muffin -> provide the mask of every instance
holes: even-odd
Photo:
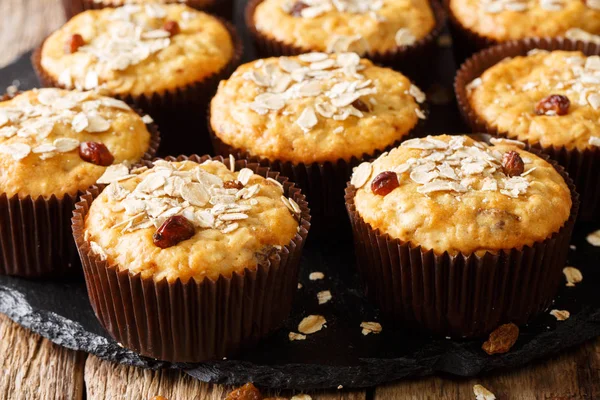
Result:
[[[77,15],[46,39],[33,56],[33,64],[42,83],[46,86],[95,90],[135,105],[152,116],[166,133],[165,151],[186,150],[204,144],[199,139],[209,140],[198,132],[204,118],[202,114],[220,79],[230,74],[241,55],[241,46],[231,25],[214,17],[181,4],[157,5],[148,8],[133,4],[121,7],[87,11]]]
[[[356,168],[346,190],[346,203],[353,227],[359,270],[369,296],[391,320],[442,336],[465,337],[483,335],[505,322],[524,323],[549,306],[561,280],[561,271],[565,264],[578,203],[572,184],[562,169],[506,140],[496,140],[492,146],[464,136],[441,135],[409,140],[371,163],[365,162]]]
[[[182,156],[177,159],[159,160],[131,170],[120,167],[105,174],[105,179],[112,182],[101,194],[92,189],[76,206],[73,221],[73,232],[81,257],[91,302],[99,321],[120,344],[146,356],[174,362],[197,362],[221,358],[253,344],[280,325],[288,316],[296,288],[300,255],[309,227],[308,204],[295,186],[267,168],[241,161]]]
[[[143,158],[150,158],[155,154],[158,144],[158,133],[155,127],[146,126],[147,118],[142,118],[124,102],[89,92],[74,92],[57,89],[41,89],[25,92],[0,103],[0,185],[2,206],[0,237],[0,273],[29,277],[54,276],[72,270],[76,254],[69,230],[72,207],[78,195],[96,183],[110,165],[139,162]]]
[[[262,57],[300,54],[310,52],[355,52],[379,64],[395,67],[415,78],[425,74],[417,74],[422,68],[430,66],[428,62],[435,53],[435,40],[443,28],[445,16],[437,1],[383,0],[362,2],[345,0],[341,1],[324,0],[314,1],[290,0],[250,0],[246,9],[246,23]]]
[[[209,126],[212,134],[215,151],[223,155],[233,154],[241,158],[250,157],[288,176],[305,191],[310,202],[316,231],[322,231],[322,226],[332,230],[347,221],[343,203],[343,191],[352,167],[376,155],[418,131],[425,114],[421,106],[426,96],[403,75],[390,69],[379,67],[353,53],[328,54],[324,53],[308,53],[300,56],[263,59],[240,66],[229,79],[221,82],[210,106]]]
[[[218,15],[232,20],[233,14],[233,0],[63,0],[63,4],[67,18],[71,18],[76,14],[89,9],[99,9],[107,7],[119,7],[128,4],[146,4],[155,3],[164,4],[177,3],[184,4],[195,9],[209,13]]]
[[[582,203],[580,219],[595,220],[600,216],[600,177],[595,173],[600,167],[600,93],[600,50],[597,45],[588,44],[586,48],[587,55],[580,51],[567,51],[567,47],[576,48],[577,44],[569,41],[547,42],[549,51],[529,48],[543,43],[533,40],[526,43],[520,43],[492,49],[487,53],[478,55],[458,73],[456,83],[456,91],[464,116],[475,131],[484,131],[524,142],[529,147],[535,147],[546,153],[563,165],[576,184]]]
[[[512,1],[496,0],[445,0],[455,37],[454,42],[457,46],[458,57],[461,62],[476,51],[502,42],[530,37],[563,37],[571,29],[576,28],[592,34],[600,34],[600,3],[594,0],[568,0],[564,1],[544,0],[516,0]]]

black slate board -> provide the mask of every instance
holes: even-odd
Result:
[[[483,340],[456,340],[430,337],[400,329],[384,328],[380,335],[362,336],[359,326],[362,321],[379,321],[378,313],[363,297],[355,275],[354,258],[351,242],[332,244],[308,243],[302,261],[301,284],[292,315],[283,328],[261,343],[257,348],[244,352],[233,359],[193,365],[171,364],[145,358],[122,348],[110,338],[97,321],[90,306],[82,276],[68,280],[39,282],[0,276],[0,311],[18,323],[67,348],[84,351],[115,362],[146,368],[168,368],[185,369],[189,375],[206,382],[240,385],[250,381],[265,388],[300,389],[332,388],[342,385],[347,388],[372,386],[403,378],[442,373],[464,376],[472,376],[496,369],[520,366],[538,358],[545,357],[600,335],[600,248],[594,248],[585,241],[585,236],[600,225],[577,226],[573,243],[578,250],[571,251],[569,263],[582,271],[585,280],[574,288],[562,288],[552,308],[570,310],[572,318],[560,323],[546,313],[522,328],[519,340],[510,352],[504,355],[488,356],[480,348]],[[466,132],[459,118],[455,104],[431,105],[428,132]],[[21,90],[37,87],[38,83],[29,62],[29,55],[25,55],[15,63],[0,71],[0,89],[10,85],[17,79]],[[327,328],[301,341],[289,342],[287,335],[304,316],[318,313],[327,317]],[[450,48],[442,48],[437,62],[438,72],[430,83],[442,82],[442,87],[450,88],[455,69]],[[322,290],[330,290],[334,298],[329,303],[319,306],[315,294]],[[307,276],[314,271],[322,271],[326,276],[324,280],[310,281]],[[246,60],[252,59],[253,54],[246,37]],[[238,3],[237,20],[241,21],[241,7]]]

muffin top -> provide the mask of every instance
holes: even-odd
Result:
[[[488,38],[500,41],[530,37],[552,37],[563,36],[571,28],[579,28],[591,33],[600,33],[600,3],[596,0],[450,0],[450,9],[452,13],[462,26]]]
[[[287,44],[313,51],[344,52],[351,51],[363,54],[370,52],[384,53],[405,46],[409,46],[430,33],[434,28],[436,23],[434,14],[427,0],[264,0],[257,7],[254,14],[254,23],[257,30],[269,37]]]
[[[57,89],[41,89],[25,92],[9,100],[0,102],[0,179],[0,191],[10,197],[17,194],[21,197],[29,195],[35,198],[39,196],[49,197],[55,195],[60,198],[65,194],[74,194],[91,186],[105,172],[106,166],[116,163],[139,161],[149,149],[151,137],[142,118],[123,102],[115,99],[100,96],[91,92],[76,92]]]
[[[65,87],[89,90],[99,89],[111,94],[141,96],[173,90],[202,80],[222,70],[233,57],[234,48],[231,36],[225,26],[216,18],[183,5],[173,4],[168,5],[152,4],[140,5],[131,4],[118,8],[105,8],[101,10],[89,10],[77,15],[55,32],[44,42],[41,53],[41,65],[44,71]]]
[[[487,123],[514,138],[547,147],[551,146],[584,149],[600,146],[600,56],[586,57],[580,52],[551,51],[534,50],[527,55],[505,60],[490,68],[466,87],[470,103],[476,114]]]
[[[220,161],[208,161],[201,164],[190,161],[177,162],[155,161],[153,169],[143,168],[129,172],[126,166],[115,166],[102,179],[113,182],[93,201],[85,220],[85,237],[94,252],[107,259],[109,264],[159,280],[166,278],[170,283],[178,278],[185,282],[191,278],[200,280],[206,277],[216,279],[221,275],[228,277],[233,273],[255,268],[283,246],[288,245],[297,233],[299,225],[297,220],[300,210],[297,204],[283,196],[283,186],[273,179],[265,179],[246,168],[233,173]]]
[[[569,218],[572,203],[569,188],[559,173],[548,162],[519,148],[514,141],[498,140],[491,146],[464,136],[450,136],[444,135],[409,140],[373,162],[361,164],[354,172],[351,183],[359,188],[354,199],[357,211],[367,223],[392,237],[440,254],[444,252],[467,254],[523,247],[548,238],[560,229]]]
[[[403,75],[390,69],[377,67],[354,53],[342,53],[329,55],[324,53],[308,53],[294,57],[282,57],[265,59],[243,65],[227,80],[221,82],[216,95],[212,100],[210,123],[217,136],[224,142],[256,156],[300,163],[348,160],[381,150],[406,136],[424,116],[418,103],[425,101],[425,95]]]

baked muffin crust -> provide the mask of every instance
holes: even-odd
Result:
[[[299,226],[296,217],[299,212],[298,206],[284,197],[281,184],[254,174],[248,168],[232,173],[222,162],[210,161],[200,164],[191,161],[177,162],[157,161],[152,169],[129,172],[126,168],[116,167],[105,175],[104,179],[113,181],[92,204],[85,220],[85,237],[94,251],[107,259],[110,265],[116,264],[134,274],[141,273],[143,278],[152,277],[157,281],[166,278],[170,283],[180,278],[184,283],[191,278],[201,280],[205,278],[216,279],[222,275],[228,278],[233,273],[256,268],[259,259],[268,257],[272,249],[287,245],[296,234]],[[166,219],[174,215],[181,215],[195,225],[195,235],[168,248],[159,248],[153,242],[153,235]],[[244,186],[234,187],[226,182],[237,182]]]
[[[499,41],[503,41],[528,37],[551,37],[564,36],[567,31],[572,28],[579,28],[590,33],[600,34],[600,4],[595,1],[575,0],[563,0],[559,1],[547,0],[450,0],[449,6],[452,13],[462,26],[475,32],[482,36]]]
[[[420,118],[425,118],[419,104],[425,100],[425,95],[403,75],[390,69],[377,67],[365,59],[361,59],[354,53],[343,53],[330,55],[323,53],[309,53],[300,56],[272,58],[260,60],[243,65],[227,80],[220,83],[218,91],[211,103],[210,124],[218,138],[229,145],[246,151],[256,156],[298,163],[307,163],[346,160],[381,150],[406,136],[417,124]]]
[[[344,52],[351,51],[363,54],[369,51],[383,53],[395,49],[399,46],[411,45],[431,32],[435,26],[435,18],[428,1],[398,0],[303,0],[265,0],[256,7],[254,21],[257,30],[271,38],[285,43],[313,51],[329,51]]]
[[[502,139],[493,147],[464,136],[450,136],[444,135],[410,140],[370,164],[364,163],[355,170],[351,182],[359,188],[354,199],[357,211],[366,222],[390,236],[440,254],[444,252],[469,254],[480,252],[523,247],[548,238],[562,227],[569,217],[572,203],[569,188],[558,172],[546,161]],[[393,171],[398,175],[399,186],[384,196],[373,193],[371,186],[374,179],[383,171]],[[515,150],[523,159],[525,166],[523,174],[510,177],[506,175],[501,164],[504,154]]]
[[[21,198],[29,195],[33,197],[56,195],[59,199],[65,194],[74,194],[91,186],[105,171],[107,167],[84,161],[79,154],[80,144],[84,142],[104,143],[114,158],[114,163],[138,162],[149,149],[150,135],[141,117],[122,101],[97,95],[91,92],[73,92],[57,89],[39,89],[22,93],[11,100],[0,102],[0,191],[10,197],[18,194]]]
[[[232,59],[234,52],[232,38],[224,25],[214,17],[181,4],[150,4],[144,5],[131,4],[116,8],[105,8],[101,10],[89,10],[75,16],[46,40],[41,50],[41,65],[44,71],[65,87],[89,90],[100,89],[113,95],[129,95],[137,96],[174,90],[204,79],[219,71]],[[65,45],[75,33],[82,36],[84,44],[72,53]],[[179,32],[173,34],[162,28],[175,21]]]
[[[561,147],[582,149],[600,147],[600,56],[586,57],[582,52],[550,51],[535,50],[526,55],[506,60],[490,68],[468,86],[467,94],[472,108],[479,117],[493,127],[513,138],[535,144],[539,143],[544,147]],[[552,95],[563,95],[569,99],[570,105],[565,115],[556,115],[551,111],[540,115],[536,114],[536,105],[542,100]]]

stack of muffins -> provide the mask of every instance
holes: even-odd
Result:
[[[548,307],[559,285],[580,203],[570,173],[583,194],[584,216],[595,218],[600,200],[600,184],[589,184],[598,161],[597,111],[600,107],[600,49],[563,39],[508,42],[474,56],[457,74],[456,89],[461,111],[473,129],[496,136],[425,136],[426,95],[413,80],[428,75],[445,15],[437,1],[381,0],[250,0],[245,19],[262,58],[237,67],[242,46],[230,24],[199,10],[222,1],[132,2],[69,0],[81,12],[46,40],[32,57],[42,84],[54,88],[29,91],[0,103],[0,160],[3,164],[2,273],[31,277],[63,274],[75,249],[79,252],[91,304],[100,322],[119,343],[142,354],[163,360],[194,362],[222,358],[254,344],[282,325],[289,314],[296,289],[300,257],[312,223],[312,240],[343,240],[344,234],[353,233],[358,269],[368,296],[392,323],[410,323],[411,327],[441,336],[468,337],[485,335],[504,322],[525,323]],[[596,15],[595,2],[496,0],[446,1],[456,27],[471,38],[471,31],[500,40],[540,33],[562,36],[569,27],[599,32],[594,22],[576,22]],[[527,25],[527,17],[544,18],[553,11],[554,24]],[[164,158],[152,160],[159,141],[154,119],[161,128]],[[215,156],[198,156],[210,140]],[[71,241],[64,232],[73,209]],[[33,166],[41,172],[25,179]],[[519,29],[505,31],[513,21]],[[201,134],[207,120],[209,133]]]

